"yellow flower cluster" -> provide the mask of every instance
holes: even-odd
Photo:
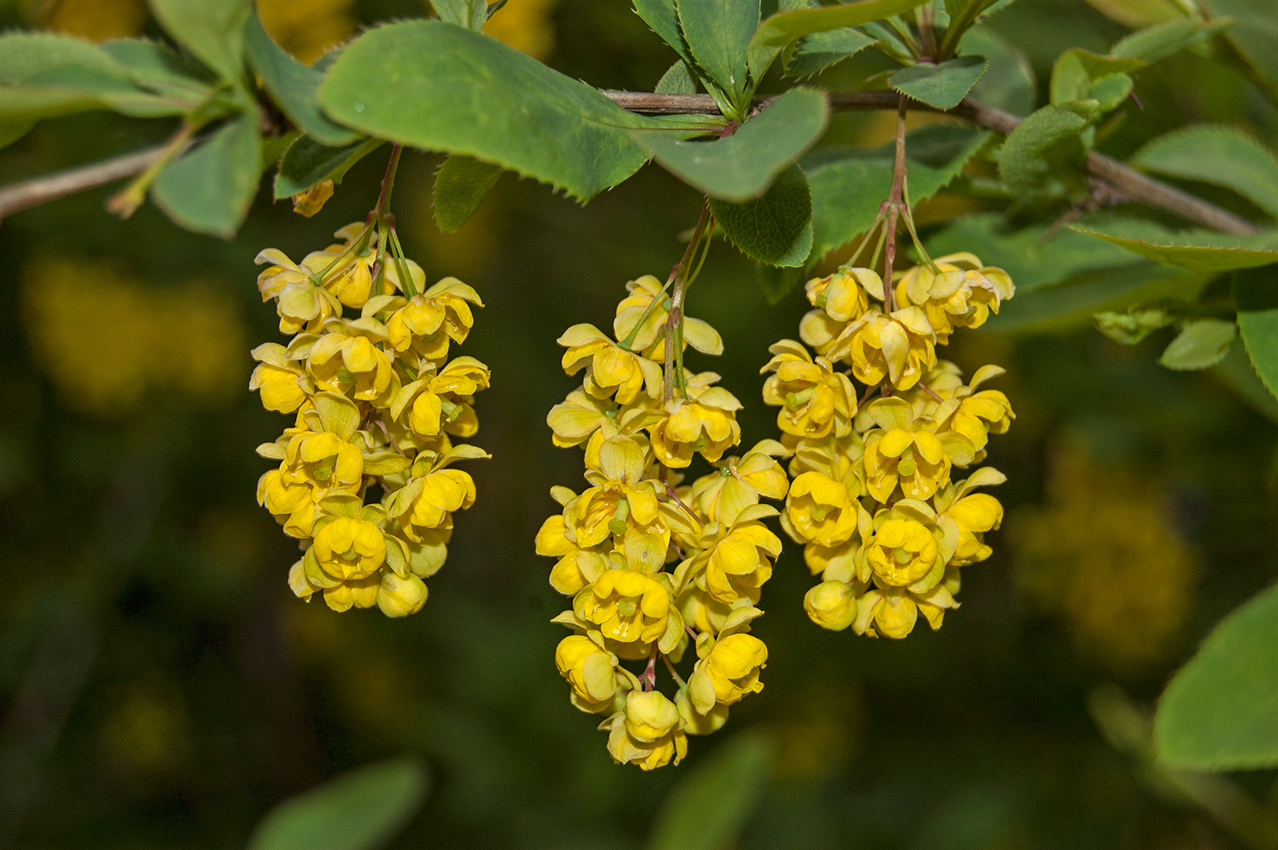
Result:
[[[661,364],[681,363],[686,345],[708,354],[722,353],[722,339],[707,323],[681,315],[657,279],[647,275],[627,284],[629,295],[618,304],[612,338],[588,323],[573,326],[558,341],[567,349],[562,362],[569,375],[584,370],[582,386],[552,408],[547,418],[556,446],[583,446],[588,487],[579,494],[563,486],[550,491],[564,510],[546,519],[536,538],[537,553],[557,559],[549,579],[554,589],[572,599],[571,608],[554,619],[575,632],[558,645],[555,664],[571,687],[571,701],[581,710],[606,716],[599,728],[609,730],[608,749],[615,761],[652,769],[684,757],[688,734],[709,734],[725,724],[729,706],[763,687],[758,677],[768,657],[766,644],[749,633],[763,585],[769,578],[782,541],[761,521],[779,513],[760,498],[783,499],[789,481],[776,459],[789,453],[779,442],[763,441],[740,457],[724,455],[741,441],[735,415],[741,404],[708,372],[694,374],[677,365],[667,372]],[[716,469],[684,486],[681,472],[696,454]],[[672,697],[655,688],[657,659],[665,664],[677,688]],[[675,669],[691,644],[698,659],[686,682]],[[637,676],[622,661],[646,661],[647,667]],[[679,349],[678,358],[665,356],[667,343]]]
[[[1004,394],[980,386],[1004,371],[994,365],[981,368],[966,385],[954,364],[937,360],[936,351],[957,327],[979,327],[1015,290],[1005,271],[985,266],[972,254],[955,254],[892,276],[894,285],[886,293],[882,277],[870,268],[846,268],[806,284],[812,309],[800,323],[801,342],[786,339],[772,345],[763,392],[764,402],[779,407],[777,419],[793,477],[781,522],[788,535],[805,545],[805,563],[822,581],[808,591],[803,602],[810,619],[825,628],[901,639],[912,631],[920,613],[935,630],[947,609],[955,608],[961,568],[990,556],[982,535],[1000,525],[1003,510],[997,499],[973,490],[1005,480],[994,468],[977,468],[961,482],[954,474],[984,460],[988,434],[1006,432],[1014,415]],[[853,379],[866,387],[859,399]]]
[[[1201,568],[1201,554],[1176,532],[1170,508],[1171,496],[1163,483],[1110,464],[1103,467],[1076,447],[1066,446],[1054,450],[1048,482],[1048,504],[1036,509],[1021,509],[1009,526],[1019,587],[1039,608],[1061,620],[1081,654],[1119,673],[1134,673],[1160,661],[1177,648],[1178,638],[1193,609],[1194,591]]]
[[[55,383],[64,404],[74,409],[101,416],[126,416],[154,390],[177,390],[204,402],[219,403],[233,397],[243,377],[244,329],[234,301],[213,283],[195,282],[179,286],[152,287],[108,264],[79,260],[46,260],[33,263],[24,274],[22,299],[24,325],[34,353]]]
[[[464,342],[474,322],[470,305],[483,305],[473,288],[451,277],[426,288],[423,269],[402,256],[393,229],[356,223],[337,231],[341,242],[310,254],[297,264],[275,248],[262,251],[256,262],[269,265],[257,278],[264,301],[275,300],[282,332],[294,335],[288,346],[267,342],[251,352],[258,363],[249,383],[269,410],[296,414],[296,423],[274,442],[258,447],[262,456],[282,462],[260,478],[257,497],[305,552],[289,573],[290,588],[304,600],[321,591],[328,606],[337,611],[375,606],[395,618],[420,611],[428,595],[424,581],[443,565],[456,511],[471,507],[476,493],[469,474],[449,467],[459,460],[489,457],[477,447],[452,441],[477,433],[473,394],[489,386],[489,368],[470,356],[448,359],[451,345]],[[380,501],[367,502],[370,489]]]

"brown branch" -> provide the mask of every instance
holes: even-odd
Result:
[[[1197,224],[1227,233],[1248,234],[1260,232],[1256,225],[1224,209],[1136,171],[1103,154],[1093,152],[1086,158],[1086,168],[1091,175],[1114,191],[1115,199],[1144,204],[1171,212]],[[158,147],[76,169],[19,183],[0,189],[0,221],[15,212],[140,173],[162,155],[163,147]],[[718,114],[718,109],[709,95],[685,95],[619,91],[604,91],[614,102],[630,111],[647,114]],[[970,99],[966,99],[948,113],[1004,135],[1013,131],[1021,121],[1016,116]],[[900,98],[895,92],[885,91],[832,93],[828,95],[831,110],[897,110]],[[938,111],[921,103],[911,103],[912,108],[923,111]],[[755,107],[763,107],[775,97],[758,98]]]

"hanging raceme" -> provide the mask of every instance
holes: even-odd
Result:
[[[294,336],[288,345],[265,343],[251,352],[258,363],[250,382],[268,409],[297,416],[277,441],[260,446],[257,453],[282,463],[260,478],[257,497],[305,552],[287,577],[293,593],[307,601],[318,592],[334,611],[377,606],[387,616],[400,617],[420,611],[428,595],[424,581],[444,565],[455,512],[471,507],[476,491],[470,475],[451,466],[461,460],[489,457],[477,446],[453,441],[477,433],[474,394],[489,386],[489,368],[470,356],[449,357],[451,345],[464,343],[474,321],[471,305],[483,306],[476,291],[450,276],[427,288],[423,268],[405,257],[388,206],[400,149],[395,147],[377,206],[363,223],[349,224],[335,234],[341,241],[295,262],[276,249],[262,250],[256,262],[268,265],[257,280],[264,301],[275,300],[282,332]]]
[[[683,367],[686,347],[717,356],[723,342],[710,324],[684,315],[683,303],[697,253],[708,248],[711,221],[705,210],[686,253],[665,284],[649,275],[630,282],[616,311],[612,338],[590,324],[574,325],[561,336],[564,369],[571,375],[584,369],[583,385],[551,410],[547,418],[556,446],[583,446],[588,487],[579,493],[560,486],[550,491],[564,510],[546,519],[536,538],[536,552],[558,559],[549,576],[554,589],[572,598],[571,608],[554,619],[575,632],[558,644],[555,665],[571,686],[570,699],[581,710],[606,716],[599,728],[609,730],[608,749],[615,761],[652,769],[684,758],[688,734],[709,734],[724,725],[730,705],[763,687],[758,675],[769,657],[766,645],[748,632],[782,542],[762,521],[779,513],[760,498],[783,499],[789,482],[776,459],[789,453],[780,443],[766,439],[740,457],[723,456],[742,439],[735,415],[741,405],[712,372],[693,373]],[[686,485],[681,482],[697,454],[716,468]],[[676,668],[690,647],[697,657],[686,680]],[[658,658],[669,673],[672,691],[658,689]],[[647,662],[638,674],[622,662]]]
[[[764,403],[780,407],[777,420],[794,478],[781,522],[789,536],[803,544],[806,564],[822,580],[804,596],[808,616],[823,628],[902,639],[913,630],[920,612],[933,629],[939,628],[946,610],[956,607],[962,567],[987,559],[992,551],[982,538],[1002,522],[1002,507],[994,497],[973,490],[1003,482],[1003,475],[990,467],[975,468],[963,481],[956,474],[984,460],[989,433],[1005,433],[1015,415],[1004,394],[980,386],[1004,371],[998,366],[984,366],[965,385],[956,365],[937,358],[936,346],[946,344],[956,327],[979,328],[1015,291],[1009,275],[966,252],[931,259],[917,239],[909,205],[904,160],[904,105],[898,113],[895,171],[891,194],[854,258],[879,234],[869,267],[843,267],[830,276],[809,281],[805,291],[814,309],[800,322],[800,341],[783,340],[773,345],[763,390]],[[898,216],[903,220],[924,263],[904,271],[893,271]],[[875,270],[880,252],[884,253],[883,274]]]

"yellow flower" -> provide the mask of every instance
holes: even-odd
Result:
[[[597,581],[577,594],[573,602],[573,612],[581,620],[595,625],[606,640],[617,645],[617,653],[625,658],[637,658],[646,656],[652,644],[662,637],[666,629],[671,606],[670,593],[665,586],[642,574],[625,570],[609,569],[602,574]]]
[[[630,294],[618,304],[613,327],[615,338],[625,342],[633,332],[634,336],[628,347],[631,351],[645,352],[650,359],[661,360],[664,356],[663,330],[668,318],[669,302],[661,292],[662,286],[656,277],[646,275],[625,284]],[[684,315],[682,333],[685,350],[688,345],[700,352],[716,356],[722,354],[723,344],[718,332],[706,322]],[[664,300],[656,306],[651,306],[653,299],[660,296]],[[635,330],[642,318],[644,324]]]
[[[886,315],[873,309],[849,325],[825,354],[832,361],[848,361],[854,377],[863,384],[876,385],[888,379],[896,390],[906,390],[914,386],[923,374],[933,367],[936,361],[933,332],[922,310],[916,307],[907,307]]]
[[[384,615],[394,618],[403,617],[420,611],[428,598],[428,590],[424,582],[416,575],[399,576],[388,570],[383,573],[377,595],[377,605]]]
[[[741,458],[729,457],[720,469],[696,480],[692,485],[688,501],[694,509],[711,521],[730,527],[744,509],[757,504],[761,496],[782,500],[789,490],[789,480],[784,470],[774,458],[790,453],[781,444],[771,440],[765,440],[755,445]]]
[[[377,230],[365,233],[365,224],[357,222],[349,224],[337,231],[335,235],[344,240],[344,244],[333,244],[320,251],[311,252],[302,260],[302,266],[318,275],[322,275],[321,285],[343,305],[357,309],[362,308],[372,294],[386,294],[372,292],[373,272],[372,268],[377,258]]]
[[[841,482],[832,480],[819,472],[804,472],[794,479],[790,488],[783,525],[798,540],[816,542],[823,546],[833,547],[845,541],[857,531],[857,508],[847,487]]]
[[[810,619],[815,623],[825,629],[836,631],[847,629],[855,620],[858,612],[857,597],[853,585],[841,581],[827,580],[809,589],[804,598],[804,607]]]
[[[348,335],[337,331],[321,335],[310,348],[306,364],[317,385],[323,389],[340,393],[351,393],[357,400],[372,400],[382,395],[390,386],[392,368],[389,358],[366,337]]]
[[[785,433],[800,437],[822,438],[833,430],[839,437],[851,431],[851,419],[857,411],[856,392],[846,375],[834,372],[829,361],[822,356],[813,360],[803,346],[791,340],[783,340],[770,346],[769,351],[775,355],[760,372],[776,372],[767,378],[763,387],[763,399],[766,405],[781,406],[777,416],[777,427]]]
[[[314,520],[315,504],[329,494],[342,492],[357,493],[362,486],[364,469],[363,455],[358,448],[334,433],[305,431],[291,436],[285,450],[284,459],[279,469],[268,471],[259,480],[257,495],[259,504],[264,506],[283,523],[286,534],[301,539],[310,537]]]
[[[261,400],[266,409],[284,413],[295,412],[315,390],[313,383],[297,363],[286,356],[286,348],[276,343],[265,343],[253,349],[251,355],[259,364],[251,374],[249,390],[261,390]]]
[[[583,387],[592,396],[603,398],[615,395],[618,404],[629,404],[644,390],[653,398],[658,398],[662,381],[662,369],[657,363],[623,349],[592,325],[578,324],[569,328],[557,341],[568,349],[562,357],[562,365],[566,373],[570,375],[585,367],[586,371]]]
[[[936,333],[938,344],[945,344],[955,327],[977,328],[984,324],[990,312],[998,313],[1001,302],[1013,297],[1015,289],[1010,277],[1003,269],[982,266],[980,260],[969,252],[935,258],[936,271],[926,265],[909,269],[898,278],[895,289],[899,306],[917,305],[924,308],[928,320]]]
[[[412,479],[404,487],[387,497],[388,515],[398,520],[405,535],[414,542],[422,541],[423,532],[445,526],[450,521],[452,512],[469,508],[475,501],[475,485],[470,475],[464,471],[452,469],[436,469],[419,478]]]
[[[874,588],[865,592],[858,601],[858,614],[852,626],[854,632],[878,638],[879,634],[895,639],[902,639],[912,631],[917,621],[918,616],[921,612],[934,631],[941,626],[945,610],[957,607],[949,588],[949,580],[925,592],[919,593],[900,587]]]
[[[598,579],[607,568],[607,562],[603,555],[589,549],[580,548],[567,534],[567,526],[562,515],[556,514],[547,518],[539,530],[535,541],[537,555],[555,557],[559,559],[551,570],[550,583],[555,590],[565,595],[572,595]]]
[[[404,410],[408,408],[407,426],[412,433],[423,438],[435,437],[443,430],[462,437],[469,437],[478,431],[478,422],[472,405],[474,393],[489,387],[490,371],[486,365],[474,358],[462,356],[453,360],[435,375],[420,379],[402,387],[391,399],[390,410],[392,417],[399,420]]]
[[[716,702],[729,705],[737,702],[746,695],[762,690],[764,684],[759,681],[760,671],[766,664],[768,653],[766,645],[753,635],[737,633],[721,638],[698,665],[689,682],[689,689],[695,706],[702,715]],[[703,699],[698,705],[698,691],[703,690],[708,680],[713,696],[711,704],[706,707]]]
[[[930,431],[895,428],[885,433],[877,432],[878,436],[868,435],[864,458],[866,475],[865,484],[867,492],[879,502],[886,503],[899,483],[906,498],[927,499],[950,479],[951,462],[940,440]]]
[[[687,384],[689,399],[676,397],[665,405],[666,416],[650,427],[651,447],[657,459],[667,467],[680,468],[690,465],[694,452],[700,452],[705,459],[711,462],[718,461],[723,452],[740,441],[740,429],[734,415],[742,406],[736,397],[723,388],[710,386],[719,377],[714,373],[706,372],[693,377]]]
[[[319,331],[325,321],[332,317],[341,315],[341,306],[337,299],[312,279],[310,269],[299,267],[278,249],[265,249],[255,257],[255,264],[271,263],[269,267],[258,275],[258,286],[263,302],[275,299],[280,322],[279,328],[282,333],[293,335],[302,331],[312,333]]]
[[[396,351],[402,353],[411,350],[427,361],[441,361],[448,356],[450,341],[460,344],[466,339],[473,325],[474,319],[470,304],[483,307],[482,300],[473,288],[451,276],[442,279],[423,293],[414,296],[403,306],[396,310],[386,323],[389,341]]]
[[[627,695],[624,712],[618,714],[613,723],[608,743],[609,753],[617,763],[636,763],[645,771],[664,766],[672,761],[677,765],[687,753],[687,738],[682,729],[682,722],[675,704],[657,690],[644,692],[633,690]]]
[[[809,280],[805,287],[808,300],[815,307],[823,311],[836,322],[846,323],[859,318],[870,309],[867,294],[881,300],[883,295],[883,283],[880,275],[871,269],[861,267],[853,268],[845,267],[826,277]]]
[[[945,394],[949,397],[939,405],[933,415],[937,422],[937,431],[952,431],[964,437],[979,451],[986,447],[989,433],[1006,433],[1015,415],[1006,396],[1001,391],[991,390],[976,391],[982,382],[1002,374],[1005,370],[996,366],[984,366],[976,372],[968,386],[960,386]]]
[[[659,549],[660,559],[651,571],[664,562],[665,550],[669,540],[669,530],[658,522],[660,508],[653,481],[644,478],[646,452],[637,442],[625,437],[617,437],[603,442],[599,454],[599,467],[588,471],[587,478],[594,485],[582,493],[580,497],[566,508],[565,518],[575,533],[578,545],[588,547],[597,545],[613,534],[637,543],[637,536],[655,534],[661,539],[652,542],[652,548]]]
[[[323,591],[325,602],[334,611],[343,612],[352,608],[370,608],[377,604],[382,579],[375,575],[366,578],[346,580],[336,586]]]
[[[628,405],[620,405],[608,398],[597,398],[581,390],[573,390],[564,401],[553,406],[547,416],[547,423],[552,431],[552,442],[559,447],[575,446],[601,435],[601,441],[620,435],[630,436],[659,420],[663,414],[652,398],[644,394]]]
[[[899,587],[913,585],[944,566],[937,540],[929,528],[917,520],[889,518],[880,525],[869,542],[866,551],[865,558],[877,579],[890,586]]]
[[[759,521],[745,521],[735,526],[706,550],[706,590],[713,598],[729,604],[740,598],[746,598],[758,602],[761,586],[770,578],[772,571],[772,560],[779,556],[782,546],[780,539]]]
[[[599,713],[611,707],[617,691],[615,669],[617,665],[617,658],[585,636],[575,635],[564,638],[556,648],[555,661],[559,673],[571,684],[574,706],[591,713]]]
[[[940,517],[955,520],[959,530],[959,536],[954,556],[949,564],[959,567],[986,560],[993,550],[983,542],[983,533],[999,528],[1003,517],[1002,505],[995,498],[986,494],[972,494],[956,500]]]
[[[378,572],[385,561],[387,548],[383,531],[372,522],[361,519],[338,517],[319,529],[312,545],[316,560],[323,571],[334,578],[344,580],[365,578]]]

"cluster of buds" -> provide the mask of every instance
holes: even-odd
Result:
[[[1014,415],[1005,394],[979,387],[1004,371],[996,366],[983,366],[965,385],[955,364],[936,359],[936,346],[946,344],[956,327],[979,328],[1015,291],[1010,277],[1001,269],[986,267],[973,255],[965,253],[941,257],[895,275],[886,292],[881,275],[869,268],[842,268],[833,275],[809,281],[805,290],[813,308],[800,323],[801,342],[785,339],[772,346],[763,393],[765,403],[780,407],[777,419],[784,445],[792,454],[789,470],[793,478],[781,523],[787,534],[803,545],[806,564],[822,580],[805,594],[804,607],[814,623],[832,630],[851,628],[858,634],[903,638],[912,631],[921,612],[933,629],[939,628],[946,610],[956,607],[962,569],[991,555],[982,535],[1000,525],[1003,511],[999,501],[974,489],[1003,482],[1004,476],[991,467],[976,468],[961,482],[955,474],[984,460],[989,433],[1005,433]]]
[[[386,616],[399,617],[420,611],[428,595],[424,581],[444,564],[453,526],[453,512],[470,507],[476,495],[471,475],[450,467],[459,460],[489,457],[479,447],[453,442],[477,433],[473,394],[489,386],[489,367],[466,355],[449,360],[450,345],[464,342],[474,322],[470,305],[483,305],[473,288],[451,277],[426,288],[424,271],[404,255],[388,217],[374,213],[366,224],[354,223],[336,232],[340,241],[295,263],[277,249],[263,250],[256,262],[268,264],[257,280],[264,301],[275,300],[282,332],[293,336],[288,345],[265,343],[251,352],[258,364],[249,382],[267,409],[296,415],[295,425],[257,452],[281,464],[260,478],[257,496],[305,553],[288,574],[291,590],[306,601],[319,592],[334,611],[377,606]]]
[[[738,458],[724,454],[741,441],[735,413],[742,406],[732,394],[716,385],[718,374],[685,372],[682,362],[686,345],[713,356],[722,352],[720,335],[706,323],[686,316],[655,277],[646,276],[626,284],[629,294],[617,307],[612,339],[588,323],[571,327],[558,341],[567,348],[562,365],[569,375],[584,369],[582,386],[552,408],[547,418],[556,446],[583,446],[588,486],[581,494],[560,486],[550,492],[563,511],[546,519],[536,538],[537,553],[557,559],[550,576],[551,587],[572,599],[571,608],[554,619],[574,631],[557,646],[556,665],[571,687],[571,700],[580,710],[605,716],[600,728],[609,731],[608,750],[615,761],[652,769],[684,757],[688,734],[709,734],[724,725],[730,706],[763,686],[758,677],[768,657],[766,644],[748,632],[782,542],[762,521],[779,513],[760,498],[784,499],[789,480],[776,458],[790,454],[778,441],[763,441]],[[698,454],[715,469],[685,486],[682,472]],[[657,686],[658,659],[668,670],[674,693],[663,693]],[[690,646],[697,657],[686,681],[676,669]]]

